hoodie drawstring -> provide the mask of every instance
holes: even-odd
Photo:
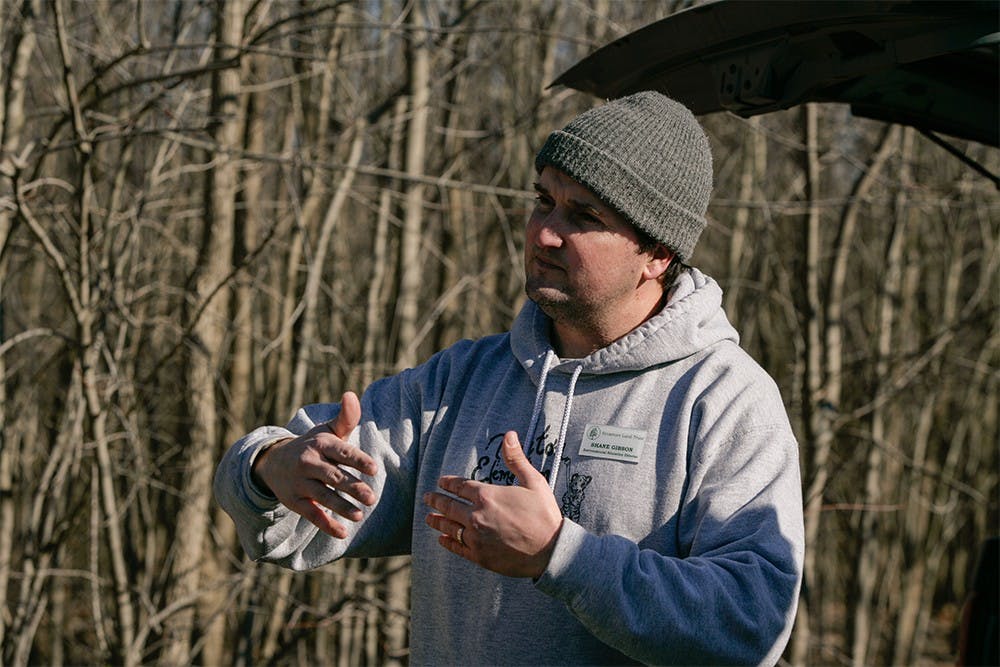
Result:
[[[566,435],[571,412],[576,383],[583,370],[583,365],[581,364],[575,368],[570,381],[558,438],[554,451],[554,460],[552,469],[549,476],[549,486],[553,493],[557,477],[565,444]],[[525,445],[531,448],[540,415],[542,411],[547,378],[555,358],[554,352],[550,349],[546,353],[540,375],[531,418],[526,435]],[[543,456],[539,469],[543,469],[547,459],[547,453],[543,444]]]
[[[531,417],[526,435],[525,444],[530,447],[534,437],[534,433],[537,426],[538,419],[541,413],[544,396],[545,387],[548,375],[555,357],[554,352],[550,349],[546,353],[542,367]]]
[[[554,452],[554,459],[549,478],[549,486],[554,494],[555,485],[558,474],[565,443],[567,429],[572,407],[576,383],[583,369],[583,364],[576,367],[570,381],[558,440]],[[543,453],[542,467],[546,459]]]

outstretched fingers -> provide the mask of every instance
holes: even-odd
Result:
[[[334,486],[316,479],[311,479],[304,482],[302,491],[289,504],[289,508],[298,513],[329,535],[338,538],[344,538],[349,533],[337,517],[353,522],[363,519],[363,511],[351,499],[366,505],[373,505],[376,497],[367,484],[341,471],[344,479]]]
[[[438,478],[438,486],[443,490],[467,502],[465,504],[478,502],[480,496],[480,491],[482,483],[459,476],[451,475],[445,475]]]
[[[340,539],[347,537],[348,532],[345,526],[335,519],[333,514],[314,498],[302,497],[288,503],[289,508],[316,526],[323,532],[335,538]]]
[[[428,492],[423,495],[423,502],[433,510],[424,518],[427,525],[440,533],[439,543],[455,553],[467,557],[471,554],[469,539],[474,536],[472,514],[475,508],[470,502],[474,499],[475,494],[474,485],[478,483],[453,476],[439,478],[439,487],[453,495],[435,492]]]
[[[519,484],[513,486],[493,485],[452,475],[439,477],[438,485],[442,492],[432,491],[423,495],[423,502],[433,509],[426,517],[427,525],[439,532],[438,541],[442,547],[482,567],[506,576],[538,578],[547,566],[562,524],[562,517],[558,504],[543,475],[533,467],[521,448],[515,432],[508,432],[503,440],[503,453],[508,469],[516,475]]]
[[[367,475],[371,476],[376,473],[377,467],[373,458],[362,450],[346,441],[328,434],[319,434],[316,439],[315,448],[322,457],[327,465],[346,466]]]
[[[313,523],[325,533],[337,538],[347,537],[348,531],[340,520],[359,522],[364,516],[361,506],[371,506],[377,502],[376,494],[364,477],[376,475],[377,469],[376,460],[347,440],[361,421],[361,406],[357,395],[347,391],[343,396],[340,412],[333,421],[315,425],[308,433],[275,444],[258,456],[254,470],[261,486],[267,488],[287,507]]]
[[[454,551],[459,548],[468,551],[470,547],[469,540],[474,538],[474,534],[466,525],[437,513],[429,513],[425,519],[425,523],[434,530],[440,533],[438,542]]]

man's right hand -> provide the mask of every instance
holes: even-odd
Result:
[[[351,521],[359,521],[363,512],[346,498],[349,497],[364,505],[370,506],[376,502],[375,494],[369,485],[344,467],[351,468],[371,477],[376,471],[376,463],[369,455],[347,442],[347,438],[360,422],[361,408],[357,395],[347,391],[342,397],[340,413],[334,421],[317,425],[304,435],[274,444],[261,453],[254,462],[252,474],[255,483],[268,490],[284,505],[307,519],[324,532],[336,538],[347,537],[347,530],[333,515],[337,515]]]

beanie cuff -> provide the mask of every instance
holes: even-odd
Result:
[[[648,183],[642,176],[581,137],[562,129],[551,133],[534,161],[539,173],[545,165],[550,165],[562,171],[589,189],[603,201],[625,217],[631,223],[673,252],[682,263],[690,258],[699,237],[707,223],[703,216],[681,206]]]

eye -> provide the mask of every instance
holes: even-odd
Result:
[[[535,197],[535,204],[536,208],[544,209],[547,210],[552,208],[553,202],[551,198],[547,195],[541,193],[537,193]]]
[[[605,226],[603,220],[602,220],[588,210],[584,209],[582,210],[577,210],[574,214],[574,218],[578,224],[588,226],[601,227]]]

